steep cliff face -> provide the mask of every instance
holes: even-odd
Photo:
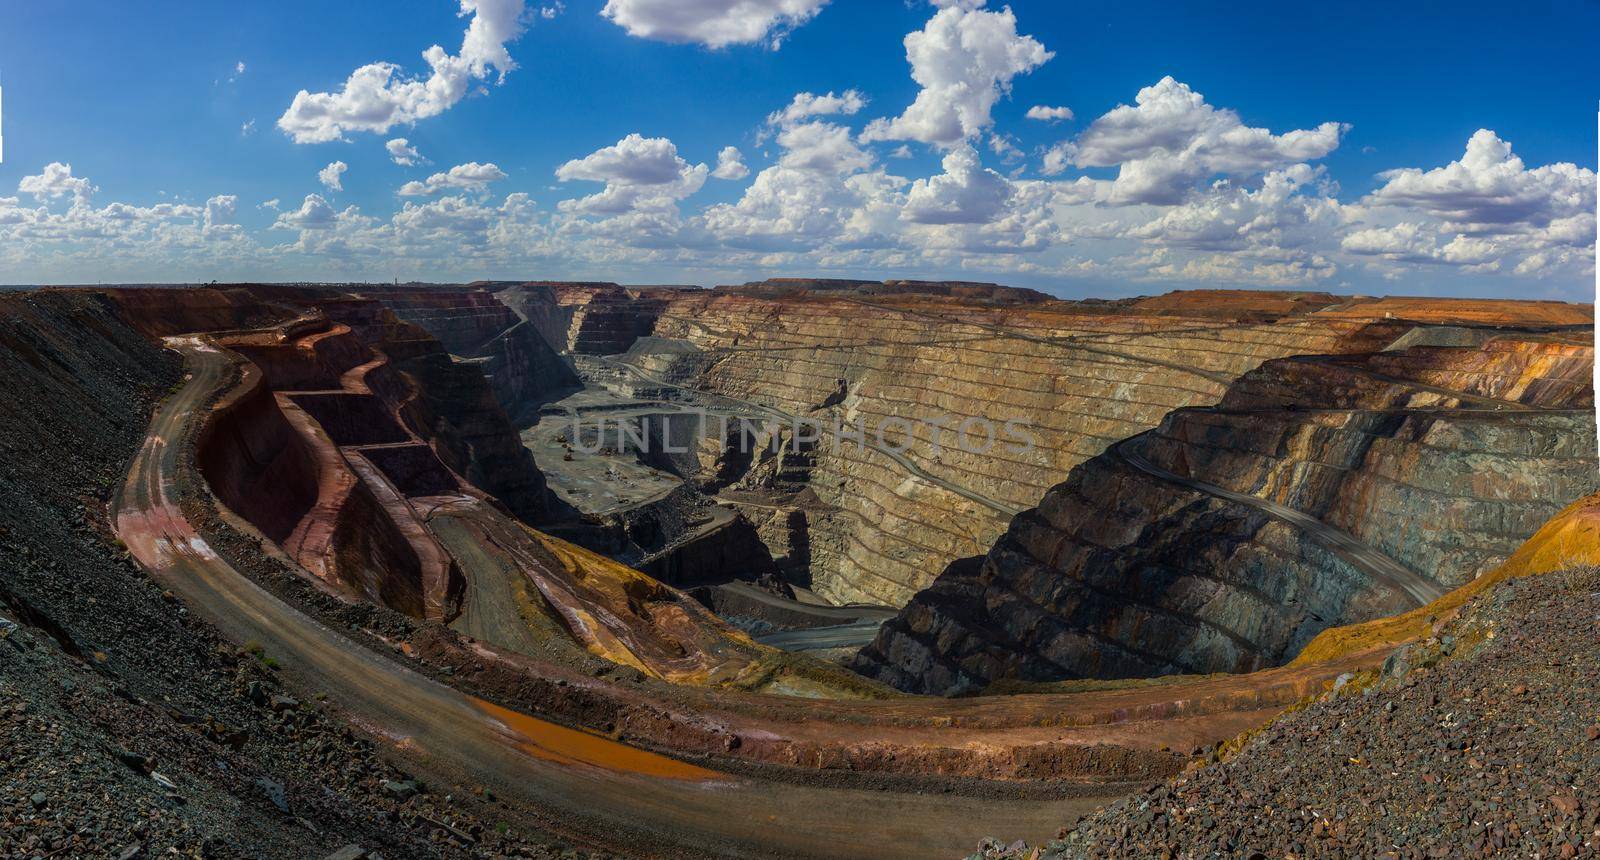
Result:
[[[1473,347],[1422,347],[1360,355],[1300,357],[1268,362],[1236,383],[1216,407],[1178,409],[1152,430],[1080,465],[1035,508],[1018,516],[982,563],[949,570],[905,609],[856,660],[858,669],[908,690],[948,692],[1011,677],[1032,680],[1251,670],[1284,662],[1326,627],[1390,615],[1428,601],[1496,566],[1566,502],[1595,488],[1595,435],[1589,379],[1593,346],[1557,335],[1506,335]]]
[[[401,319],[421,327],[438,339],[451,356],[478,365],[512,424],[519,427],[532,423],[543,405],[580,385],[570,366],[552,349],[535,325],[526,322],[487,289],[449,287],[362,288],[361,294],[375,299]]]
[[[410,453],[411,466],[399,475],[409,477],[424,469],[415,461],[434,458],[428,446],[398,421],[400,385],[385,356],[363,345],[347,324],[322,322],[318,327],[217,335],[215,342],[240,356],[242,381],[216,408],[197,441],[197,461],[216,498],[248,522],[307,571],[332,589],[420,618],[452,618],[457,612],[463,580],[453,561],[422,524],[417,512],[382,465],[396,463],[396,452]],[[465,490],[434,459],[441,490],[456,496]]]
[[[517,432],[479,363],[457,360],[437,338],[420,326],[399,320],[374,300],[350,300],[319,304],[319,308],[331,318],[350,325],[362,338],[388,358],[390,368],[397,373],[392,384],[402,389],[400,414],[413,432],[426,439],[445,465],[476,486],[493,495],[522,520],[535,523],[546,516],[548,501],[544,477],[518,438]]]
[[[532,325],[556,351],[595,355],[612,355],[625,352],[637,338],[650,335],[657,319],[674,296],[684,291],[668,288],[626,288],[613,283],[577,282],[529,282],[499,291],[498,297]]]
[[[986,552],[1015,513],[1032,506],[1076,465],[1118,440],[1154,426],[1172,408],[1216,402],[1235,378],[1265,360],[1302,352],[1377,350],[1401,333],[1404,327],[1368,320],[1327,321],[1270,307],[1191,316],[1169,308],[1147,313],[1136,304],[1037,302],[1005,304],[912,291],[869,295],[797,293],[771,299],[762,287],[752,294],[736,289],[677,294],[656,318],[652,344],[641,341],[624,360],[662,382],[747,401],[845,430],[860,430],[865,440],[829,435],[816,444],[808,482],[821,505],[791,509],[807,517],[811,584],[834,601],[902,605],[953,560]]]

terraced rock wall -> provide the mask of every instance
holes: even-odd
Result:
[[[399,412],[414,433],[426,440],[449,468],[497,498],[520,519],[534,523],[544,518],[549,507],[544,477],[520,441],[516,431],[478,363],[456,361],[438,339],[419,326],[390,317],[360,324],[378,305],[351,302],[326,306],[331,317],[351,323],[367,342],[389,357],[392,369],[410,377]]]
[[[221,338],[245,359],[258,359],[275,370],[265,374],[253,360],[244,366],[241,388],[218,405],[197,442],[197,458],[202,473],[218,499],[332,589],[418,618],[448,616],[460,587],[449,560],[415,524],[411,510],[391,497],[387,482],[358,473],[339,447],[414,442],[380,399],[363,384],[356,390],[282,392],[274,384],[345,383],[351,370],[366,370],[371,353],[351,338],[348,327],[337,324],[322,332],[280,343],[268,335]],[[345,346],[329,351],[321,345],[341,343]]]
[[[669,382],[763,404],[844,428],[865,427],[868,444],[819,442],[809,482],[824,508],[807,512],[813,588],[833,601],[903,604],[951,561],[986,552],[1016,512],[1032,506],[1076,465],[1118,440],[1154,426],[1172,408],[1216,402],[1233,379],[1267,359],[1298,353],[1380,349],[1404,329],[1363,320],[1329,323],[1302,317],[1255,323],[1128,311],[1105,313],[1060,302],[1042,307],[992,307],[922,298],[894,303],[819,296],[771,299],[719,292],[679,294],[658,318],[653,337],[681,345],[654,355],[629,355],[630,362]],[[966,421],[970,447],[989,450],[962,451],[956,434]],[[1005,434],[1007,420],[1027,430],[1027,437]],[[871,445],[881,425],[889,446]],[[906,447],[901,461],[882,448]]]
[[[612,283],[576,282],[530,282],[501,290],[496,295],[500,300],[533,326],[556,351],[592,355],[614,355],[627,351],[637,338],[650,335],[657,318],[678,291],[667,289],[631,289]]]
[[[1010,677],[1032,680],[1251,670],[1287,661],[1324,628],[1394,614],[1417,604],[1408,587],[1436,596],[1498,565],[1563,504],[1596,488],[1592,392],[1571,382],[1588,377],[1592,346],[1504,336],[1481,347],[1417,349],[1325,359],[1296,358],[1268,363],[1236,384],[1218,407],[1178,409],[1151,432],[1082,464],[1036,508],[1018,517],[979,567],[949,572],[921,594],[858,656],[857,669],[906,689],[944,693]],[[1290,508],[1343,533],[1419,580],[1410,586],[1384,578],[1382,569],[1277,516],[1184,483],[1188,480]],[[1504,403],[1455,396],[1430,387],[1448,381]]]
[[[258,383],[215,419],[208,428],[208,439],[198,447],[197,458],[200,469],[220,501],[256,526],[264,536],[275,542],[284,542],[316,503],[321,475],[318,462],[305,441],[290,427],[270,389]]]
[[[424,329],[437,338],[449,353],[479,366],[503,409],[515,426],[525,426],[536,420],[539,409],[546,403],[577,387],[579,382],[569,365],[551,348],[535,325],[527,324],[489,290],[449,287],[433,288],[365,289],[362,294],[373,297],[399,317]]]

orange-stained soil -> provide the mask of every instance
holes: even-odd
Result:
[[[1311,666],[1372,648],[1394,647],[1424,637],[1446,621],[1472,597],[1507,579],[1548,573],[1577,566],[1600,565],[1600,493],[1577,500],[1548,522],[1500,566],[1430,604],[1400,615],[1364,623],[1326,630],[1306,646],[1290,666]]]
[[[615,771],[653,777],[692,781],[706,781],[724,777],[717,772],[646,751],[611,740],[594,733],[567,728],[522,714],[474,697],[468,697],[472,704],[504,725],[523,751],[540,758],[564,764],[593,766]]]

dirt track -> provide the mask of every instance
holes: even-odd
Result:
[[[1108,450],[1128,465],[1155,478],[1262,511],[1272,517],[1298,528],[1380,582],[1408,596],[1417,606],[1426,605],[1444,594],[1444,589],[1344,531],[1330,526],[1314,517],[1281,504],[1252,495],[1231,491],[1219,486],[1179,475],[1156,466],[1135,450],[1141,435],[1114,445]]]
[[[199,339],[170,341],[187,358],[192,375],[160,409],[112,509],[117,532],[137,560],[189,607],[240,642],[254,640],[283,665],[289,679],[304,690],[324,692],[357,723],[393,743],[398,751],[446,778],[463,777],[540,811],[553,830],[637,856],[837,857],[859,845],[875,845],[874,856],[951,856],[990,832],[1020,832],[1039,840],[1105,799],[1009,801],[796,786],[728,776],[502,709],[472,698],[357,645],[274,596],[223,561],[205,542],[177,505],[176,486],[185,466],[179,443],[229,373],[229,357]]]
[[[756,637],[757,642],[791,651],[817,650],[839,648],[859,648],[873,641],[884,620],[880,618],[807,629],[783,631]]]

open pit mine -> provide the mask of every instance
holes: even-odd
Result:
[[[1600,476],[1597,459],[1591,305],[1221,290],[1075,302],[993,283],[779,279],[711,289],[576,282],[81,287],[0,292],[0,856],[531,857],[942,857],[1587,855],[1600,838]]]

